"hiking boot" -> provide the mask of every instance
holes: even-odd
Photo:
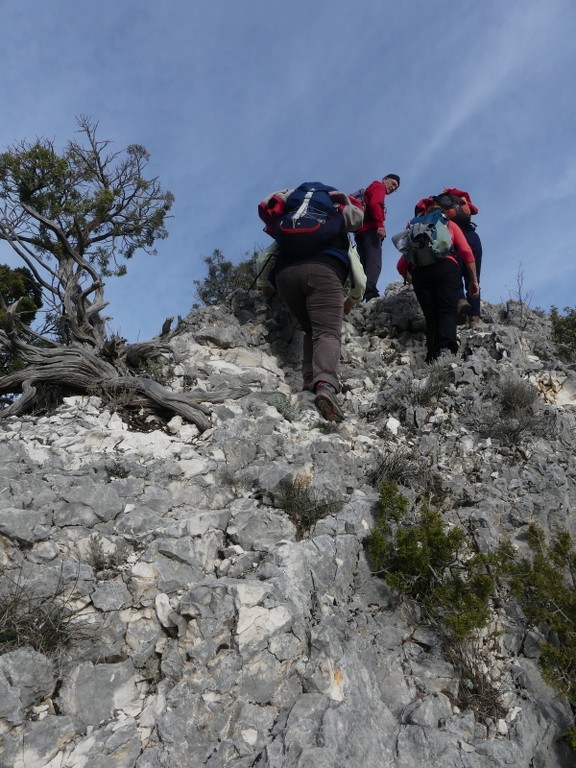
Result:
[[[313,373],[311,372],[309,373],[305,373],[303,376],[302,391],[311,391],[312,389]]]
[[[481,319],[480,316],[476,315],[471,315],[468,319],[469,326],[471,327],[479,325],[481,323]]]
[[[328,421],[338,423],[343,421],[344,415],[339,406],[336,400],[334,388],[328,384],[321,383],[316,386],[314,403],[323,418]]]
[[[472,307],[466,299],[463,298],[458,301],[457,320],[457,324],[461,325],[465,324],[466,320],[471,313]]]

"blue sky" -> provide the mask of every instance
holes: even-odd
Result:
[[[271,191],[316,179],[350,192],[391,171],[402,176],[401,188],[388,200],[388,235],[403,228],[418,199],[452,185],[469,191],[480,212],[476,219],[483,244],[482,297],[495,304],[518,296],[518,276],[522,275],[524,296],[535,307],[575,306],[576,256],[569,226],[576,187],[576,44],[576,3],[572,0],[465,0],[440,15],[438,5],[425,0],[292,0],[291,4],[259,0],[99,0],[98,4],[70,0],[5,0],[0,16],[4,32],[0,55],[0,151],[23,139],[50,138],[60,147],[75,134],[77,115],[84,114],[99,122],[99,138],[112,140],[114,150],[139,142],[151,152],[150,171],[176,198],[167,239],[158,243],[158,255],[137,254],[128,265],[128,274],[107,284],[109,328],[135,342],[157,334],[166,315],[186,315],[195,301],[193,280],[204,276],[203,258],[218,248],[235,263],[255,247],[269,244],[257,214],[257,202]],[[395,248],[386,240],[380,288],[397,279]],[[16,263],[5,244],[0,243],[0,263]]]

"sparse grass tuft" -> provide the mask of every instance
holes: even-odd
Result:
[[[303,538],[311,529],[318,520],[331,515],[336,515],[341,511],[345,501],[343,497],[338,494],[331,492],[322,495],[310,488],[308,480],[296,478],[292,481],[283,481],[275,495],[275,505],[284,510],[296,527],[296,535],[298,539]]]
[[[84,623],[80,620],[61,590],[57,590],[52,594],[37,594],[24,583],[8,579],[4,576],[3,588],[0,594],[0,654],[20,647],[29,646],[49,657],[54,657],[78,640],[86,636]]]
[[[464,711],[468,709],[474,711],[479,721],[485,723],[505,717],[506,710],[502,702],[502,689],[501,680],[494,680],[489,669],[490,661],[485,658],[485,651],[478,638],[472,638],[465,641],[452,640],[446,644],[444,650],[446,658],[458,670],[460,677],[458,692],[455,702],[460,709]]]
[[[115,546],[112,551],[106,551],[104,545],[102,536],[99,533],[91,535],[88,541],[88,554],[87,559],[88,563],[96,572],[113,575],[117,572],[119,567],[125,563],[130,551],[128,544],[122,540],[119,546]]]
[[[505,374],[498,384],[496,410],[493,409],[491,415],[484,415],[483,423],[478,426],[483,434],[497,439],[508,445],[514,445],[525,435],[540,433],[549,428],[545,420],[537,390],[530,382],[512,374]]]
[[[300,402],[294,402],[291,397],[283,394],[277,394],[270,400],[270,404],[277,409],[277,410],[287,421],[292,422],[298,418],[302,410]]]
[[[333,422],[329,422],[323,419],[319,419],[314,426],[319,429],[322,433],[327,434],[335,434],[339,432],[339,423]]]
[[[405,448],[395,448],[389,453],[383,455],[369,477],[369,482],[379,488],[385,481],[392,481],[405,488],[409,488],[422,494],[437,497],[441,491],[441,483],[439,477],[430,466],[430,463],[417,458],[412,451]]]
[[[503,415],[512,416],[527,412],[533,413],[533,410],[538,400],[538,394],[536,388],[529,382],[524,379],[508,375],[502,379],[499,392],[501,411]]]
[[[416,405],[425,406],[438,400],[452,381],[452,372],[449,361],[443,359],[439,359],[428,365],[427,376],[421,381],[416,381],[412,383],[406,394],[408,401],[411,405]]]

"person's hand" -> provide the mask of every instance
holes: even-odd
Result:
[[[382,240],[386,238],[386,230],[384,226],[382,226],[377,228],[377,233]]]
[[[480,288],[479,284],[477,280],[471,280],[468,287],[468,291],[469,295],[473,298],[477,297],[480,293]]]
[[[354,302],[349,298],[346,298],[344,302],[344,315],[348,315],[354,306]]]

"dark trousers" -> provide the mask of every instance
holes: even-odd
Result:
[[[341,335],[344,313],[344,295],[342,283],[336,272],[325,264],[312,262],[293,264],[281,269],[276,276],[276,286],[281,297],[304,331],[302,367],[303,376],[312,373],[312,387],[320,380],[331,384],[337,392],[341,389],[338,374],[340,361]]]
[[[382,241],[375,228],[364,232],[356,233],[355,238],[359,257],[365,272],[367,280],[364,298],[365,301],[380,296],[379,292],[377,288],[377,284],[382,268]]]
[[[419,303],[426,320],[427,363],[437,358],[442,348],[447,348],[456,353],[458,348],[457,337],[457,323],[458,301],[461,295],[461,272],[459,266],[449,257],[438,263],[424,267],[417,267],[413,273],[413,286]]]
[[[482,247],[480,238],[474,229],[461,228],[472,251],[475,258],[478,281],[480,281],[482,258]],[[469,290],[470,274],[463,262],[461,265],[464,282],[465,296],[472,308],[471,314],[479,317],[481,313],[481,303],[480,294],[475,297],[470,297]],[[461,290],[461,298],[464,298],[464,290]]]

